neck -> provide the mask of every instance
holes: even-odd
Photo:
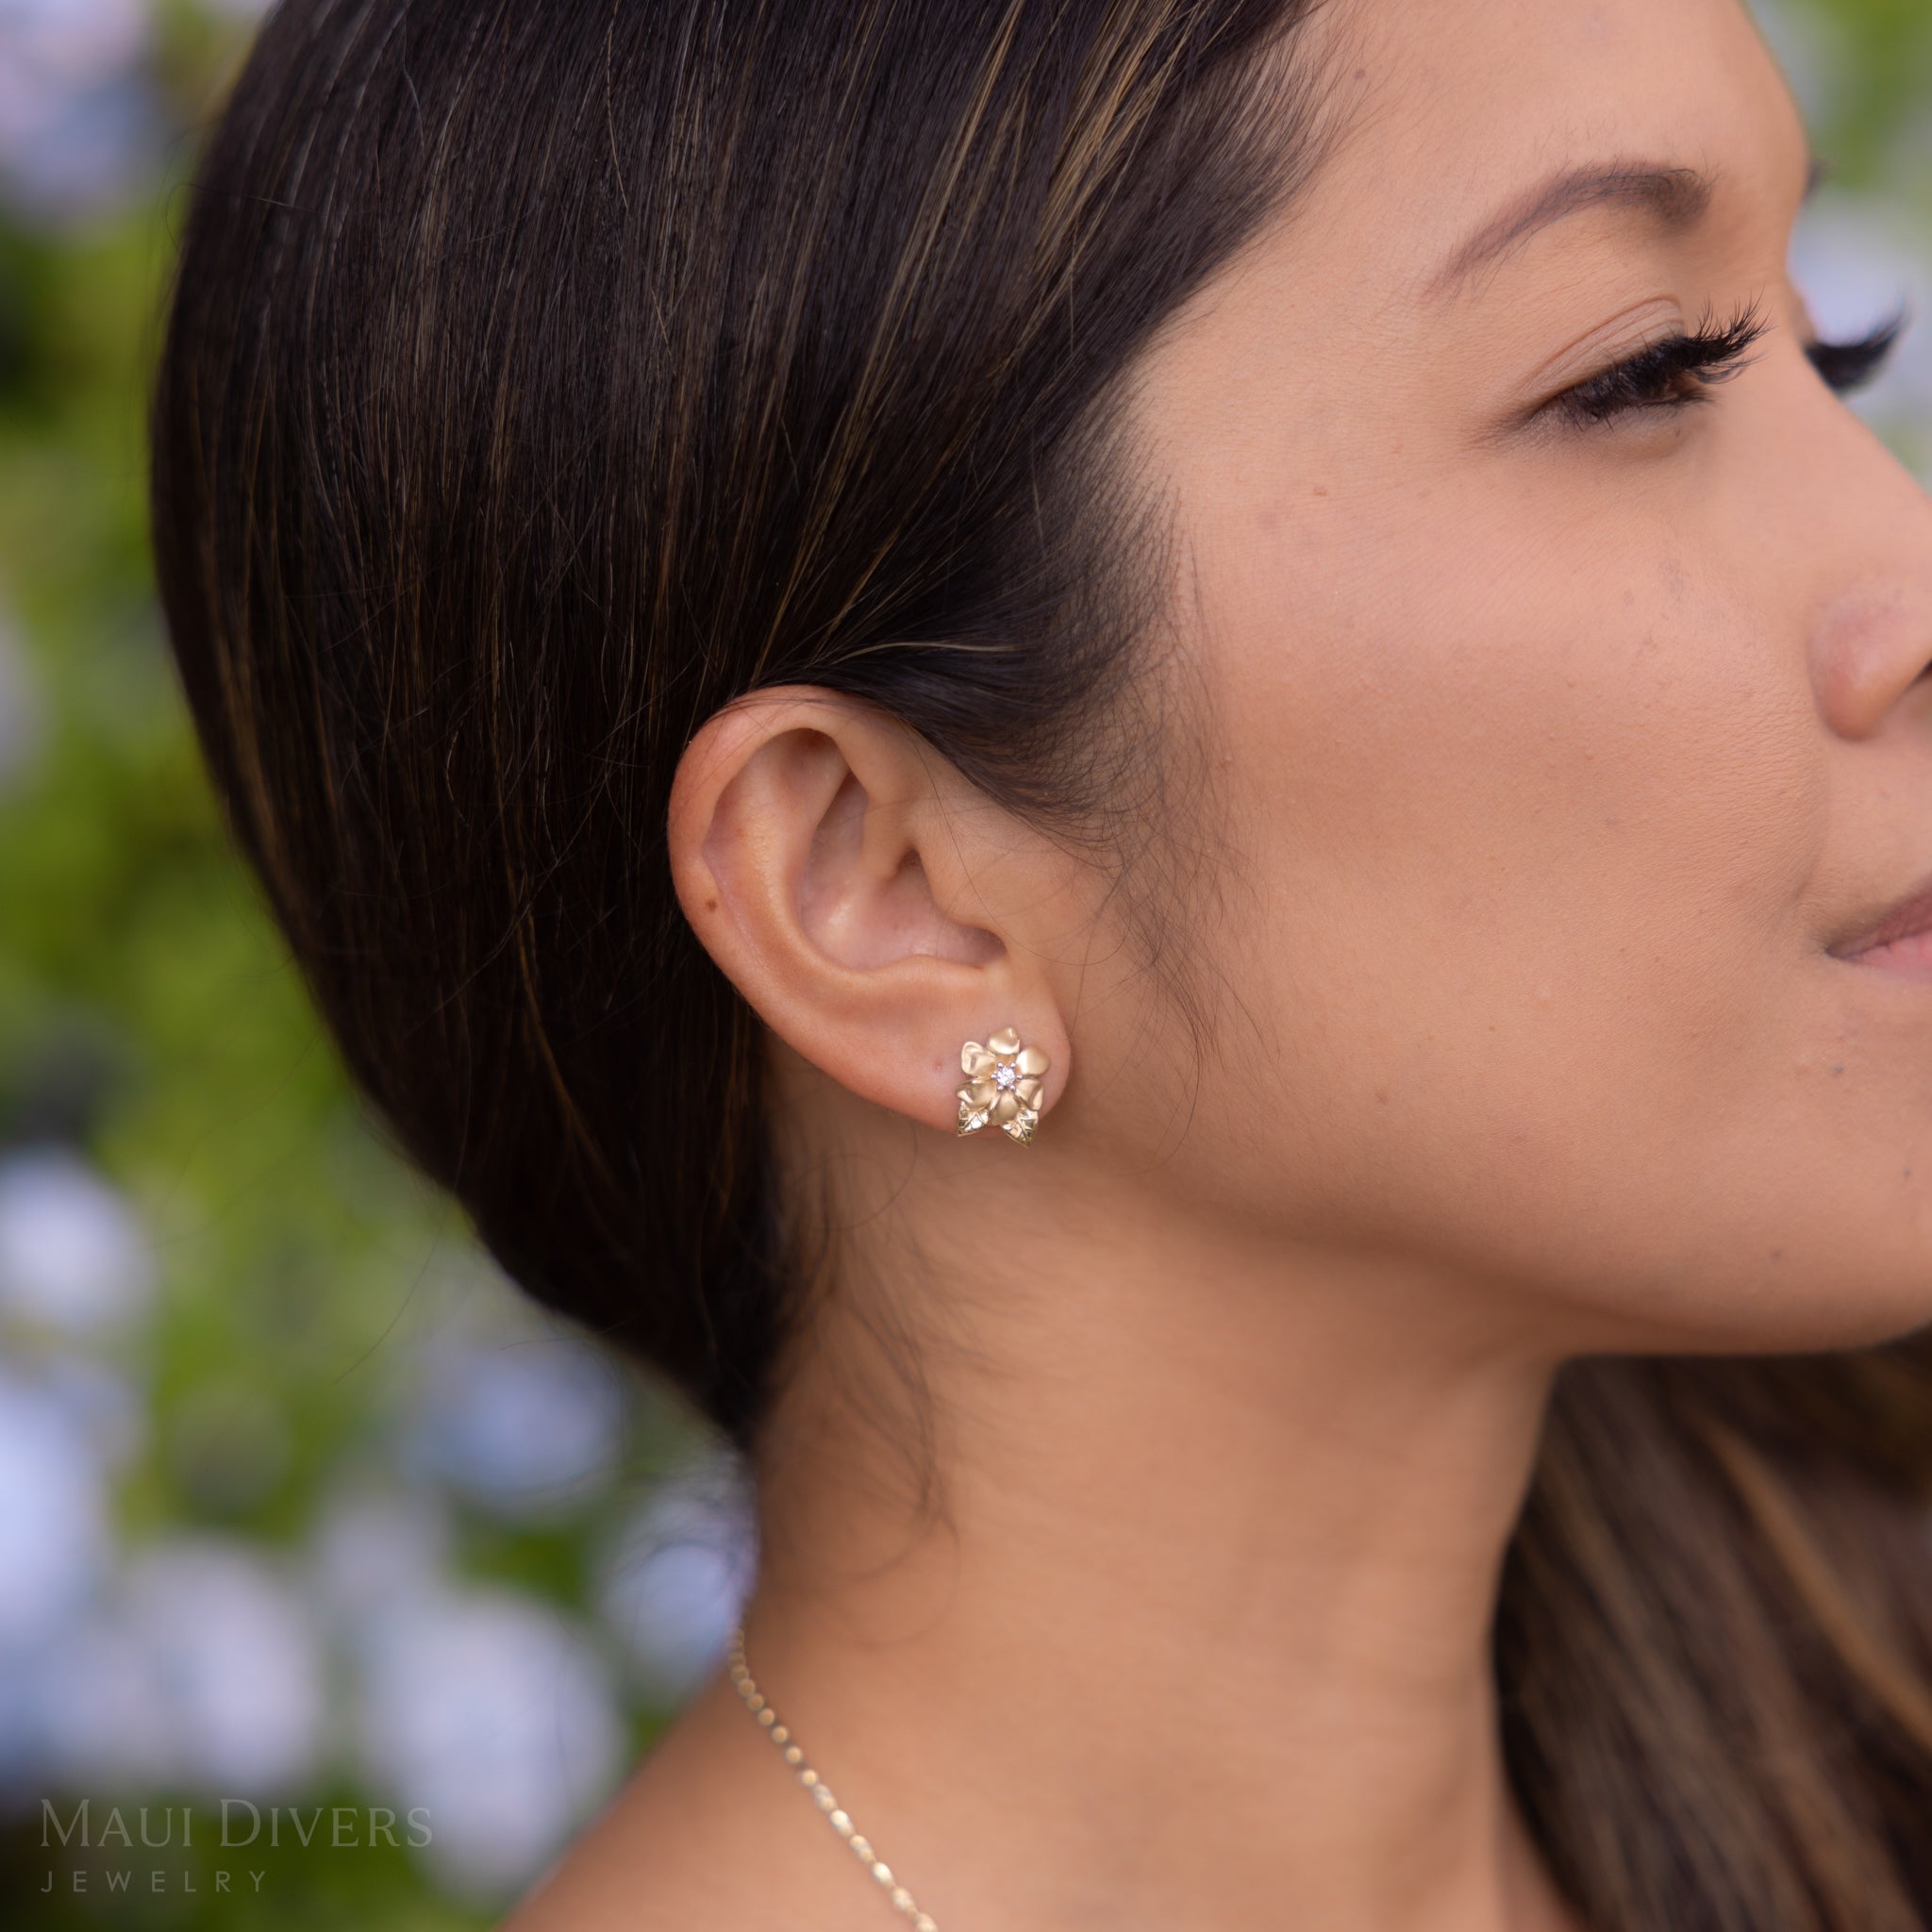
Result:
[[[1157,1218],[1124,1197],[1072,1215],[1065,1200],[1003,1215],[998,1241],[922,1241],[916,1276],[887,1215],[869,1224],[864,1273],[963,1325],[918,1350],[929,1398],[938,1512],[917,1507],[914,1415],[880,1420],[892,1371],[878,1351],[884,1301],[848,1293],[819,1322],[760,1457],[762,1569],[745,1621],[750,1669],[854,1820],[942,1926],[1177,1928],[1233,1923],[1525,1932],[1564,1923],[1508,1798],[1499,1748],[1489,1639],[1501,1565],[1534,1459],[1550,1376],[1466,1283]],[[789,1780],[799,1834],[831,1834]],[[847,1887],[864,1882],[851,1858],[826,1870]],[[962,1226],[956,1209],[924,1225]]]

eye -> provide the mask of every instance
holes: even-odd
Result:
[[[1807,355],[1828,386],[1841,394],[1857,390],[1874,380],[1885,368],[1910,321],[1909,306],[1904,303],[1890,319],[1858,340],[1840,342],[1815,341],[1807,345]]]
[[[1717,325],[1707,318],[1694,333],[1677,332],[1574,387],[1546,405],[1581,429],[1599,427],[1631,411],[1681,408],[1708,401],[1716,387],[1750,367],[1749,350],[1771,326],[1756,298],[1727,321]],[[1867,385],[1884,370],[1910,320],[1908,306],[1903,305],[1891,318],[1858,339],[1844,341],[1814,341],[1805,344],[1807,358],[1833,391],[1845,394]]]
[[[1676,332],[1560,393],[1546,406],[1579,428],[1596,428],[1633,411],[1679,408],[1707,402],[1717,386],[1740,374],[1754,358],[1747,353],[1772,325],[1756,298],[1721,324],[1708,315],[1694,332]]]

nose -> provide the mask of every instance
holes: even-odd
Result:
[[[1830,527],[1838,538],[1830,582],[1824,587],[1811,637],[1812,674],[1821,712],[1835,733],[1853,741],[1879,734],[1906,693],[1913,690],[1932,668],[1932,497],[1898,458],[1836,399],[1825,399],[1834,413],[1831,475],[1814,477],[1817,486],[1839,494]]]

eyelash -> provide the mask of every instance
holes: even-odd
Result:
[[[1747,353],[1772,326],[1756,297],[1721,325],[1707,317],[1694,333],[1677,332],[1555,397],[1549,406],[1581,430],[1598,428],[1633,410],[1679,408],[1709,402],[1717,386],[1738,375],[1754,360]],[[1807,355],[1826,384],[1840,394],[1859,388],[1878,375],[1903,333],[1908,316],[1904,309],[1862,338],[1846,342],[1816,341],[1807,345]]]

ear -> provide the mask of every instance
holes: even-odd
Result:
[[[1051,957],[1068,924],[1071,862],[1064,852],[987,799],[915,733],[873,707],[814,687],[765,688],[720,710],[689,745],[675,779],[668,822],[670,858],[679,902],[701,943],[765,1023],[799,1055],[857,1095],[939,1129],[958,1127],[962,1047],[1010,1027],[1049,1060],[1038,1107],[1051,1108],[1068,1077],[1069,1042]]]

